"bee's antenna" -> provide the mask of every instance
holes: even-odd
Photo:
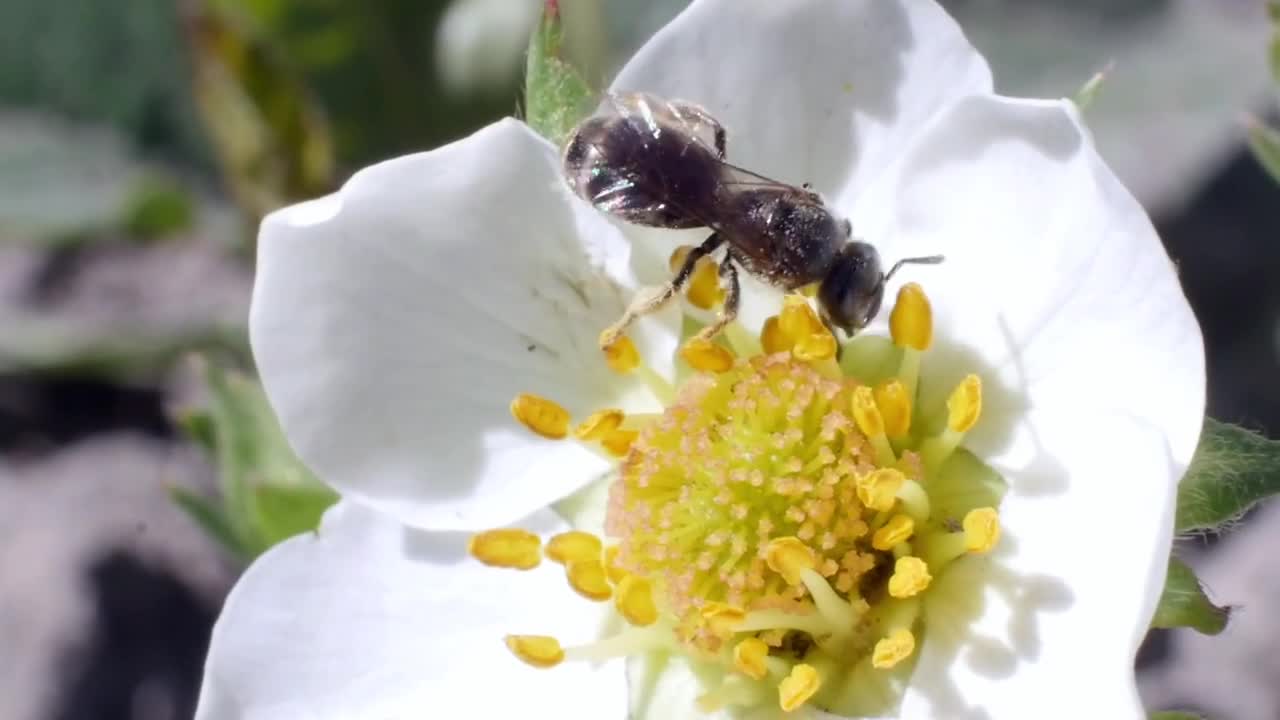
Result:
[[[883,282],[887,282],[900,268],[907,264],[941,264],[945,259],[943,255],[933,255],[931,256],[926,256],[907,258],[902,259],[896,262],[884,277]]]

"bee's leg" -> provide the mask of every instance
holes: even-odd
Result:
[[[721,283],[725,290],[725,297],[724,304],[717,316],[716,320],[699,331],[695,338],[699,340],[709,340],[715,336],[729,324],[735,320],[739,310],[741,297],[739,280],[734,255],[730,251],[720,266],[719,271]]]
[[[698,260],[712,253],[723,244],[723,240],[718,233],[713,232],[707,239],[689,252],[683,263],[671,280],[660,287],[643,289],[638,293],[619,320],[604,330],[599,337],[600,347],[605,348],[612,346],[622,335],[628,326],[641,316],[658,310],[685,288],[692,276]]]

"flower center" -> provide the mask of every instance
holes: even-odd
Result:
[[[933,339],[930,303],[917,285],[903,287],[891,316],[892,347],[879,338],[878,369],[864,369],[852,342],[838,360],[836,341],[802,296],[788,296],[780,313],[767,322],[758,340],[732,327],[727,345],[692,341],[680,353],[695,374],[683,383],[661,416],[634,420],[613,409],[594,414],[571,433],[622,460],[608,493],[606,540],[577,530],[554,537],[542,551],[564,567],[569,583],[581,596],[608,602],[632,628],[595,643],[565,650],[553,637],[510,636],[507,644],[522,661],[546,668],[568,659],[597,660],[658,650],[685,654],[705,688],[698,705],[705,711],[769,705],[787,712],[808,704],[847,715],[883,711],[895,704],[902,683],[887,683],[876,675],[910,668],[924,623],[921,601],[945,567],[966,554],[987,553],[999,540],[998,491],[982,492],[964,486],[981,464],[957,450],[981,414],[981,382],[971,374],[950,394],[941,431],[925,433],[912,418],[921,355]],[[475,536],[471,554],[491,565],[529,570],[538,561],[540,542],[536,535],[504,528]],[[546,438],[568,437],[568,415],[553,402],[523,395],[511,407],[516,418]],[[632,358],[623,370],[636,368],[635,350],[624,347],[608,354]]]

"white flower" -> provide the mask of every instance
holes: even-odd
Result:
[[[695,677],[678,658],[652,677],[635,661],[627,684],[620,662],[533,670],[508,655],[500,638],[509,632],[535,632],[583,643],[572,658],[656,642],[658,624],[619,637],[612,608],[575,597],[549,562],[528,574],[485,568],[468,556],[466,532],[511,524],[549,534],[601,523],[598,492],[557,516],[548,506],[611,472],[615,462],[594,443],[540,438],[512,418],[511,399],[525,392],[553,399],[579,419],[604,408],[655,414],[671,401],[680,316],[678,308],[643,319],[632,332],[645,362],[639,371],[618,376],[600,358],[596,335],[619,315],[638,285],[664,281],[671,248],[701,237],[615,225],[565,190],[556,150],[516,121],[502,121],[446,148],[381,164],[357,174],[340,193],[273,214],[264,224],[250,329],[264,385],[296,451],[346,499],[327,516],[317,536],[290,540],[255,563],[232,593],[214,633],[198,718],[614,717],[676,718],[732,697],[768,717],[788,693],[808,711],[826,707],[851,715],[861,701],[902,718],[1142,717],[1131,665],[1160,592],[1169,548],[1175,487],[1194,451],[1203,414],[1204,370],[1200,335],[1167,256],[1141,208],[1101,161],[1072,104],[997,97],[985,64],[946,15],[927,0],[699,0],[647,44],[621,72],[613,87],[698,101],[726,125],[732,162],[791,183],[811,182],[886,259],[944,253],[945,264],[911,272],[932,299],[934,333],[904,327],[929,316],[910,289],[894,337],[934,335],[927,355],[899,350],[885,374],[920,384],[915,413],[935,433],[918,444],[928,477],[914,473],[938,507],[973,509],[994,495],[979,488],[942,497],[938,463],[958,441],[1008,484],[998,508],[1000,541],[993,553],[954,562],[940,547],[966,535],[939,521],[894,551],[922,555],[936,577],[919,602],[870,596],[871,642],[892,635],[895,607],[913,608],[903,629],[911,643],[879,669],[830,647],[827,634],[805,635],[816,659],[793,647],[774,657],[784,668],[810,667],[788,687],[728,683],[722,663]],[[735,345],[750,346],[780,297],[751,283]],[[863,444],[910,460],[903,446],[875,445],[867,408],[854,407]],[[768,564],[803,577],[807,550],[771,557]],[[840,697],[839,681],[859,661],[855,701]],[[865,370],[877,361],[846,348],[847,366]],[[613,646],[590,645],[604,617]],[[986,512],[985,538],[996,539],[995,512]],[[670,448],[644,435],[635,442],[657,452]],[[876,398],[888,425],[897,406]],[[835,361],[819,355],[813,367],[831,372]],[[882,317],[867,337],[886,334]],[[527,422],[545,431],[564,422]]]

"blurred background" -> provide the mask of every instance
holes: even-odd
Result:
[[[253,230],[264,211],[335,188],[351,171],[378,159],[437,146],[518,109],[524,47],[539,10],[538,0],[0,0],[0,720],[166,720],[191,717],[210,628],[224,595],[249,559],[273,543],[310,526],[332,497],[289,456],[251,378],[245,323],[253,272]],[[1102,152],[1155,218],[1204,329],[1209,362],[1211,415],[1279,436],[1280,427],[1280,216],[1280,189],[1245,147],[1245,114],[1272,119],[1275,91],[1268,54],[1273,31],[1262,0],[952,0],[946,4],[992,63],[1000,90],[1017,95],[1070,96],[1099,70],[1110,69],[1088,113]],[[1151,708],[1193,707],[1218,720],[1280,718],[1280,573],[1268,548],[1280,545],[1280,509],[1262,508],[1236,534],[1184,543],[1182,553],[1208,583],[1216,601],[1242,606],[1223,637],[1153,634],[1140,659],[1142,692]],[[682,0],[563,0],[569,56],[597,86],[653,31],[682,8]]]

